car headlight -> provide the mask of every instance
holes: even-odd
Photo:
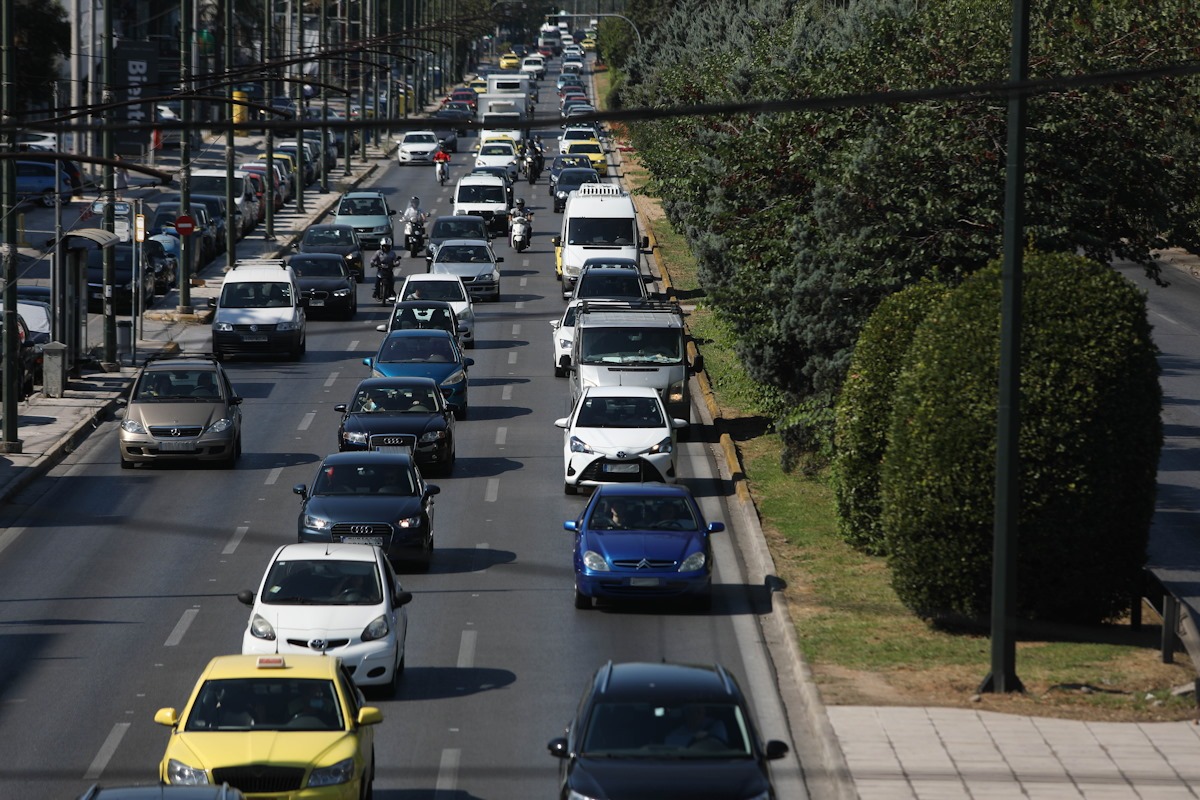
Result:
[[[473,322],[474,318],[473,307],[468,306],[462,313],[458,314],[459,322]]]
[[[441,386],[449,386],[455,384],[464,382],[466,379],[466,374],[464,370],[460,369],[454,372],[441,381]]]
[[[332,524],[330,520],[313,515],[305,514],[303,518],[303,523],[304,527],[322,530],[329,528]]]
[[[167,766],[166,777],[166,782],[171,785],[197,786],[210,784],[205,769],[192,767],[174,759],[170,759]]]
[[[327,786],[346,783],[352,780],[354,776],[354,758],[348,758],[331,766],[314,769],[310,775],[308,783],[309,787]]]
[[[415,528],[420,526],[422,519],[421,515],[417,515],[398,519],[396,524],[401,528]]]
[[[649,454],[668,453],[672,452],[673,444],[670,435],[656,444],[647,451]]]
[[[706,555],[704,551],[700,551],[690,555],[682,561],[678,568],[678,572],[690,572],[700,570],[704,568],[706,561]]]
[[[130,418],[123,420],[120,427],[123,431],[135,434],[141,434],[143,435],[147,433],[146,429],[139,420]]]
[[[601,554],[591,550],[584,552],[583,560],[585,567],[592,571],[601,572],[610,571],[609,565]]]
[[[379,226],[374,229],[374,233],[385,234],[389,232],[389,227],[385,225],[386,226]]]
[[[336,297],[343,298],[349,296],[350,292],[349,288],[343,288],[334,290],[333,295]]]
[[[561,199],[565,199],[567,195],[567,191],[558,190],[555,194],[556,198]]]
[[[226,322],[214,322],[213,327],[214,331],[221,332],[233,332],[233,324]]]
[[[350,444],[355,444],[366,445],[369,436],[364,432],[357,432],[345,431],[343,434],[343,442]]]
[[[349,261],[353,261],[357,259],[357,254],[353,253],[348,253],[344,255],[345,260]]]
[[[585,795],[575,790],[570,790],[567,797],[567,800],[598,800],[598,798],[589,795]],[[759,798],[754,798],[754,800],[759,800]]]
[[[685,381],[679,381],[671,384],[668,389],[667,394],[667,403],[678,403],[683,401],[684,395]]]
[[[571,339],[560,338],[558,341],[558,345],[560,349],[571,350],[573,345],[573,340]]]
[[[233,426],[233,420],[229,418],[223,418],[218,420],[208,427],[208,433],[221,433],[231,429]]]
[[[419,439],[419,443],[431,443],[446,439],[447,438],[446,431],[442,430],[436,430],[432,431],[429,431],[421,435]]]
[[[276,634],[272,625],[263,617],[256,613],[252,618],[249,626],[249,630],[252,636],[261,639],[273,641],[276,639]]]
[[[291,331],[298,330],[299,324],[297,320],[289,320],[287,321],[283,321],[277,324],[276,329],[278,331]]]
[[[380,639],[387,635],[390,629],[387,619],[385,615],[380,615],[369,623],[364,629],[361,635],[362,642],[371,641]]]
[[[577,436],[572,435],[569,440],[570,452],[579,453],[594,453],[595,451],[585,442]]]

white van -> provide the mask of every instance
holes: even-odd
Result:
[[[564,299],[570,298],[584,261],[598,256],[639,260],[641,251],[649,246],[648,237],[640,235],[637,215],[631,196],[615,183],[586,183],[568,195],[563,213],[561,231],[552,241],[555,246],[556,275],[562,282],[561,290]]]
[[[226,274],[220,296],[209,301],[214,310],[212,321],[213,354],[219,361],[230,355],[251,354],[284,354],[297,359],[306,351],[306,302],[301,296],[293,271],[283,260],[269,259],[238,260]]]
[[[505,182],[500,176],[481,174],[471,174],[460,178],[456,185],[453,200],[453,215],[470,214],[484,218],[489,230],[493,232],[507,235],[509,207]]]

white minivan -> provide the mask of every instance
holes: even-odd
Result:
[[[615,183],[586,183],[568,195],[563,212],[560,234],[552,239],[556,255],[556,275],[561,281],[562,297],[567,300],[571,297],[583,263],[590,258],[600,257],[639,260],[641,251],[649,246],[648,238],[640,234],[636,210],[631,196]]]
[[[453,200],[453,215],[475,215],[484,218],[490,232],[507,235],[509,210],[508,195],[504,179],[498,176],[483,174],[471,174],[460,178],[456,185]]]
[[[214,309],[212,320],[213,354],[219,361],[230,355],[252,354],[283,354],[297,359],[306,351],[306,302],[301,295],[292,269],[282,260],[262,259],[258,260],[238,260],[226,274],[220,295],[209,303]]]

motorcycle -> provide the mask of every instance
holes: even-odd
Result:
[[[531,215],[516,215],[512,220],[510,232],[510,243],[513,248],[519,252],[523,252],[529,246],[531,233]]]
[[[448,177],[448,162],[444,161],[437,161],[435,164],[436,176],[439,184],[444,186]]]
[[[415,259],[424,248],[426,236],[424,222],[415,220],[408,220],[405,224],[405,231],[404,235],[405,247]]]
[[[539,176],[540,170],[535,152],[529,151],[525,154],[524,163],[524,167],[529,184],[535,184]]]
[[[376,278],[373,298],[378,300],[385,305],[395,296],[395,279],[393,270],[394,260],[376,264]]]

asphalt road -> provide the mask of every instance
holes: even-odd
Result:
[[[310,321],[308,351],[300,362],[233,362],[228,369],[244,401],[244,457],[234,472],[182,466],[120,471],[113,422],[99,427],[79,450],[0,513],[0,524],[24,529],[0,558],[0,796],[37,800],[75,796],[94,779],[109,784],[153,781],[169,732],[151,721],[156,708],[182,705],[207,659],[238,650],[248,611],[233,595],[256,584],[274,547],[294,540],[298,501],[290,487],[311,481],[320,457],[336,449],[337,404],[369,373],[360,360],[375,350],[384,309],[370,301],[370,282],[359,286],[360,314],[351,322]],[[770,610],[740,570],[736,527],[716,537],[717,583],[713,611],[704,614],[667,608],[574,610],[572,603],[571,536],[561,528],[586,499],[562,495],[561,433],[551,422],[569,409],[566,381],[552,377],[549,320],[561,312],[550,241],[560,217],[548,207],[544,183],[517,187],[536,212],[533,247],[519,255],[498,239],[495,248],[504,256],[501,303],[477,305],[478,327],[470,385],[471,418],[458,425],[458,464],[453,477],[438,479],[436,557],[430,573],[401,576],[415,597],[409,608],[407,672],[398,699],[378,702],[386,719],[378,731],[376,797],[388,800],[515,800],[554,795],[558,763],[544,748],[569,719],[589,675],[607,659],[719,662],[730,668],[753,698],[763,738],[789,738],[756,615]],[[682,448],[681,469],[710,518],[735,523],[709,446],[697,437]],[[437,187],[431,169],[390,166],[376,182],[400,208],[415,193],[433,213],[449,213],[451,185]],[[789,758],[775,768],[781,799],[805,797],[797,760]],[[184,349],[202,349],[206,332],[192,331]],[[464,174],[470,155],[455,158],[451,178]],[[424,260],[404,258],[404,271],[424,270]]]

